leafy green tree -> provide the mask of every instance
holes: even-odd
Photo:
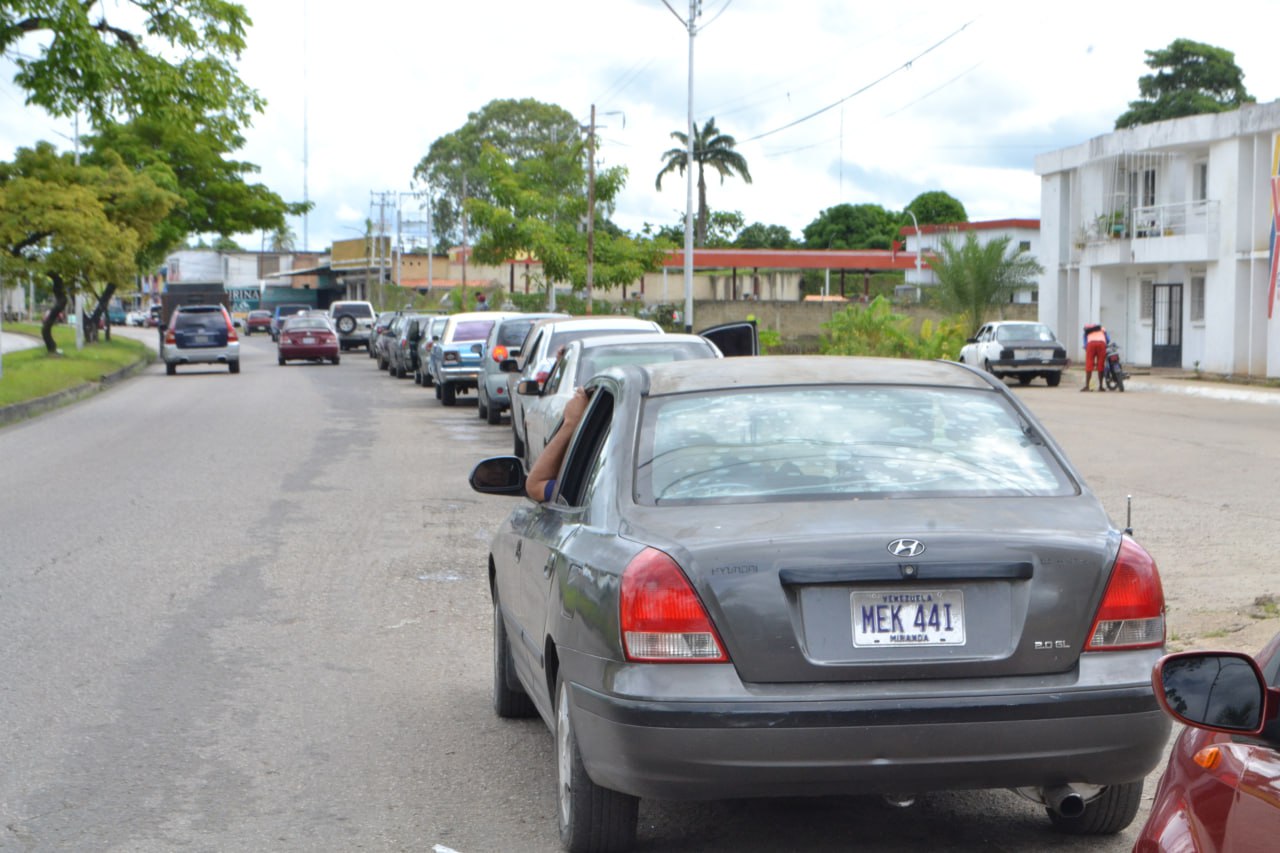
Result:
[[[1116,120],[1116,128],[1120,129],[1185,116],[1229,111],[1256,100],[1245,89],[1243,71],[1236,65],[1234,52],[1187,39],[1178,38],[1165,49],[1145,51],[1147,58],[1145,62],[1155,73],[1141,76],[1138,81],[1141,99],[1130,102],[1129,109]]]
[[[786,249],[795,248],[797,244],[789,229],[782,225],[767,225],[757,222],[746,226],[738,234],[735,243],[738,247],[748,249]]]
[[[557,282],[568,282],[577,290],[586,286],[587,237],[579,226],[587,214],[587,200],[580,190],[587,178],[581,141],[573,139],[545,141],[536,155],[515,161],[494,146],[486,144],[476,168],[493,201],[468,197],[465,209],[479,227],[481,235],[474,244],[474,258],[483,263],[499,263],[527,253],[540,261],[545,284],[550,287]],[[635,282],[644,274],[658,269],[667,246],[649,239],[633,239],[617,228],[606,225],[602,210],[609,207],[625,183],[627,172],[622,166],[597,171],[595,189],[598,208],[594,239],[593,285],[606,289]]]
[[[27,101],[61,117],[84,111],[96,127],[110,123],[116,116],[145,114],[180,102],[199,114],[210,115],[236,125],[246,124],[252,112],[261,112],[265,102],[238,78],[234,65],[245,45],[246,28],[252,23],[242,5],[226,0],[125,0],[115,4],[41,0],[0,0],[0,53],[15,66],[14,82],[27,93]]]
[[[705,245],[712,248],[727,248],[735,245],[737,234],[743,229],[745,220],[741,213],[737,211],[711,211]],[[681,240],[683,240],[683,231],[681,231]]]
[[[944,191],[930,191],[917,195],[904,209],[904,215],[908,211],[914,213],[920,225],[968,222],[967,213],[962,203]],[[911,224],[910,216],[903,216],[903,224]]]
[[[58,154],[51,144],[41,142],[33,149],[18,149],[13,162],[0,164],[0,276],[19,278],[30,275],[50,281],[55,303],[44,321],[41,335],[50,354],[57,353],[51,327],[80,289],[92,293],[95,282],[114,288],[133,280],[140,248],[148,242],[152,231],[180,199],[147,174],[128,167],[118,157],[106,159],[103,165],[75,164],[71,154]]]
[[[226,238],[255,231],[288,232],[286,217],[304,213],[310,204],[286,201],[263,184],[250,182],[249,177],[260,171],[256,165],[231,158],[231,154],[242,147],[245,141],[236,128],[217,121],[209,122],[179,104],[118,124],[111,124],[85,137],[87,163],[99,162],[103,157],[117,155],[134,168],[167,171],[170,176],[166,185],[181,196],[182,203],[173,207],[165,221],[157,228],[139,263],[144,270],[162,260],[165,254],[193,234],[214,234]]]
[[[877,204],[854,204],[843,203],[822,211],[818,217],[803,229],[805,247],[813,249],[890,249],[899,227],[899,217]]]
[[[1037,278],[1045,270],[1031,254],[1017,249],[1009,251],[1011,238],[1005,237],[980,243],[975,232],[969,231],[959,247],[947,238],[942,241],[939,254],[929,263],[939,283],[931,291],[931,296],[945,311],[959,315],[966,329],[973,329],[986,319],[992,307],[1007,303],[1016,292],[1036,288]]]
[[[528,98],[494,100],[470,115],[462,127],[435,140],[413,171],[413,180],[428,189],[432,200],[432,220],[438,250],[444,251],[462,241],[462,212],[467,198],[493,203],[495,196],[489,184],[489,171],[481,166],[482,151],[489,145],[511,165],[542,156],[548,146],[573,144],[580,139],[581,128],[574,116],[562,107]],[[583,177],[573,190],[585,200],[586,182]],[[474,241],[474,235],[468,235],[469,241]]]
[[[710,212],[707,204],[705,170],[709,168],[718,172],[722,186],[725,178],[737,175],[750,185],[752,179],[745,158],[735,150],[737,140],[732,136],[720,132],[713,116],[700,128],[694,127],[693,158],[697,166],[698,205],[694,230],[695,247],[706,245],[708,234]],[[684,176],[688,163],[688,136],[686,132],[674,131],[669,135],[681,143],[681,147],[669,149],[661,155],[665,163],[656,178],[655,187],[661,191],[662,177],[674,171]]]

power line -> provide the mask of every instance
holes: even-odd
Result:
[[[970,21],[899,66],[850,94],[814,112],[774,129],[743,140],[743,143],[752,142],[796,126],[812,119],[842,104],[856,96],[861,94],[901,71],[910,69],[913,63],[931,52],[957,35],[974,22]]]

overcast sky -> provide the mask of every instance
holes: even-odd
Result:
[[[886,4],[835,0],[705,0],[694,45],[694,117],[698,125],[713,116],[722,132],[734,135],[755,181],[708,179],[711,208],[741,212],[747,221],[786,225],[795,236],[825,208],[841,203],[876,203],[898,211],[920,192],[943,189],[963,202],[972,220],[1039,216],[1040,181],[1033,172],[1034,156],[1107,133],[1137,93],[1146,51],[1184,37],[1232,50],[1251,94],[1262,103],[1280,98],[1280,64],[1275,57],[1276,0],[1228,0],[1210,5],[1173,0],[1156,5],[1090,1],[1056,4],[950,0]],[[314,212],[291,223],[301,249],[324,250],[332,241],[362,234],[372,191],[410,192],[413,169],[436,138],[460,127],[469,115],[493,99],[529,97],[562,106],[587,124],[591,105],[597,106],[602,165],[625,165],[631,173],[614,218],[628,229],[680,222],[686,201],[684,179],[667,176],[659,193],[654,186],[662,152],[678,144],[669,135],[687,124],[689,32],[662,0],[506,0],[406,3],[389,0],[242,0],[254,22],[240,67],[243,79],[267,97],[268,111],[256,119],[239,158],[261,165],[260,180],[289,200],[312,199]],[[42,139],[69,149],[73,123],[24,109],[7,62],[0,97],[0,155]],[[683,19],[689,0],[668,0]],[[304,119],[308,167],[303,175]]]

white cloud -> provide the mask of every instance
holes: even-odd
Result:
[[[989,0],[960,4],[935,0],[885,5],[826,0],[786,4],[757,0],[704,0],[704,27],[694,42],[694,112],[698,123],[713,115],[722,130],[737,137],[755,181],[709,181],[709,201],[716,209],[741,210],[747,220],[787,225],[796,234],[824,208],[843,202],[871,202],[899,210],[919,192],[941,188],[962,200],[972,218],[1038,217],[1040,184],[1032,169],[1035,155],[1106,133],[1136,94],[1145,52],[1184,36],[1234,51],[1250,92],[1262,102],[1280,97],[1280,72],[1268,33],[1274,18],[1274,0],[1235,0],[1213,9],[1176,0],[1154,7],[1094,0],[1055,6]],[[586,122],[593,101],[601,114],[602,160],[631,170],[615,216],[625,228],[676,222],[684,211],[685,185],[677,174],[654,190],[661,152],[675,145],[669,133],[686,125],[689,44],[686,31],[660,0],[490,0],[486,3],[406,4],[384,0],[246,0],[253,23],[240,73],[270,101],[238,156],[262,166],[258,179],[291,201],[303,198],[304,114],[306,127],[306,192],[316,206],[308,221],[308,244],[315,250],[346,236],[368,216],[371,191],[408,191],[413,169],[435,138],[455,129],[491,99],[527,97],[561,105]],[[0,92],[0,154],[42,138],[68,148],[72,125],[23,108],[8,65]],[[845,98],[845,103],[791,129],[752,139]],[[688,0],[669,0],[681,15]]]

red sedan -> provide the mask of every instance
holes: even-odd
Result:
[[[245,333],[250,334],[257,332],[270,332],[272,312],[265,310],[253,310],[248,313],[245,323]]]
[[[327,360],[336,365],[340,362],[338,334],[326,317],[298,315],[287,318],[281,329],[278,341],[278,364],[283,365],[290,359]]]
[[[1280,718],[1280,635],[1255,658],[1232,652],[1186,652],[1163,657],[1157,664],[1152,678],[1157,698],[1172,717],[1187,726],[1176,738],[1147,820],[1135,844],[1135,853],[1162,851],[1194,853],[1229,853],[1274,850],[1280,842]]]

